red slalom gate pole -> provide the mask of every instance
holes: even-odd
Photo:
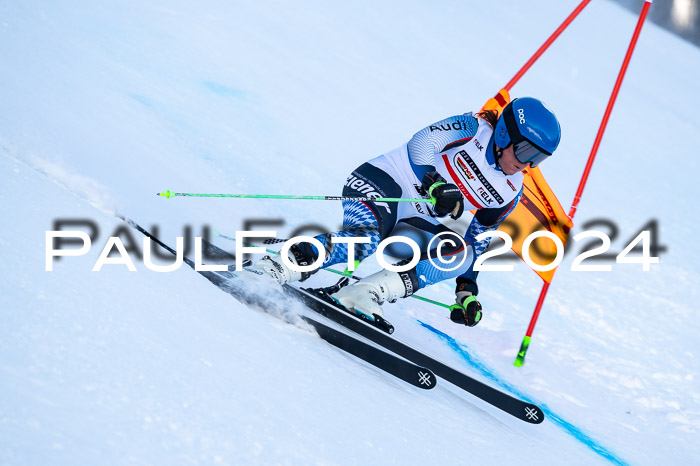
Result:
[[[630,61],[644,22],[651,4],[652,0],[646,0],[639,18],[636,27],[614,87],[598,132],[597,134],[582,177],[575,196],[568,216],[573,219],[579,202],[590,172],[615,102]]]
[[[611,113],[620,89],[640,33],[650,7],[652,0],[646,0],[640,15],[616,81],[588,159],[570,210],[569,216],[572,220],[575,214],[584,189],[603,136]],[[528,328],[515,361],[514,365],[519,367],[523,365],[526,353],[528,349],[534,329],[551,282],[545,282],[542,289]]]
[[[592,0],[583,0],[555,31],[535,53],[506,85],[504,88],[510,92],[511,89],[517,82],[529,69],[569,25],[588,4]]]

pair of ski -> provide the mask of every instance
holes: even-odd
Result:
[[[456,386],[523,421],[533,424],[538,424],[544,421],[544,414],[538,406],[510,396],[462,373],[389,336],[390,330],[374,323],[364,321],[353,315],[339,305],[324,290],[315,290],[285,285],[284,289],[287,294],[300,300],[310,309],[363,337],[384,349],[380,349],[348,334],[341,332],[307,316],[302,316],[303,320],[313,327],[322,338],[333,345],[377,367],[394,376],[422,389],[433,389],[436,385],[437,375]],[[263,307],[266,303],[262,302],[260,296],[250,293],[232,271],[197,271],[215,285],[245,303]],[[125,222],[171,253],[176,254],[173,249],[131,220],[123,218]],[[194,261],[185,257],[185,262],[194,270]]]

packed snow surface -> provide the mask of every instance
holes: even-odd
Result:
[[[502,87],[579,2],[573,1],[409,2],[42,1],[0,2],[0,264],[0,464],[481,464],[698,464],[700,422],[698,282],[695,199],[700,141],[699,49],[648,23],[644,27],[577,214],[574,233],[596,228],[612,236],[613,259],[649,221],[656,220],[660,262],[644,273],[640,264],[612,264],[612,272],[573,272],[570,265],[582,246],[575,243],[555,276],[523,368],[512,366],[542,282],[520,261],[513,272],[483,272],[479,280],[485,319],[474,329],[453,325],[444,309],[411,298],[385,307],[385,316],[398,328],[394,336],[490,385],[543,407],[545,423],[528,426],[441,380],[431,392],[416,389],[328,345],[307,328],[240,304],[186,267],[167,273],[152,272],[134,255],[135,273],[118,263],[92,271],[109,236],[121,236],[132,251],[142,239],[115,216],[128,216],[174,245],[177,235],[201,236],[205,226],[229,236],[242,229],[275,229],[279,237],[339,227],[342,210],[338,202],[163,198],[154,194],[169,189],[179,192],[324,195],[339,194],[347,175],[359,164],[403,143],[416,131],[447,116],[476,110]],[[541,169],[568,210],[636,22],[635,15],[605,0],[594,1],[511,91],[541,98],[557,113],[564,131],[560,149]],[[95,233],[87,255],[55,259],[52,272],[45,271],[46,230],[55,230],[57,221],[78,222],[61,227]],[[453,301],[452,282],[420,291],[423,296],[444,302]],[[337,277],[319,272],[314,283],[331,285]],[[377,264],[369,259],[356,273],[371,274]],[[216,245],[233,252],[235,244],[215,236]],[[304,310],[289,302],[290,314]],[[468,214],[454,227],[465,229]]]

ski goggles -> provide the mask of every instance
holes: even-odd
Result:
[[[519,162],[527,164],[529,163],[531,167],[536,167],[538,165],[552,154],[542,149],[525,139],[520,141],[520,142],[513,144],[515,157]]]

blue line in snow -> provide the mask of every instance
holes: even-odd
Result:
[[[514,386],[501,380],[492,369],[488,367],[471,354],[466,346],[458,342],[453,338],[437,329],[419,320],[417,321],[420,325],[438,336],[447,343],[449,347],[458,353],[469,365],[475,369],[485,377],[517,397],[539,406],[548,418],[558,425],[569,434],[601,456],[615,464],[622,465],[628,464],[617,457],[611,452],[582,431],[581,429],[566,421],[552,411],[545,405],[536,402],[530,399]]]
[[[150,108],[156,107],[155,106],[155,105],[151,100],[144,96],[139,94],[128,94],[131,98],[135,100],[141,104]]]
[[[221,84],[216,82],[210,81],[206,81],[202,84],[208,89],[218,95],[238,98],[242,98],[245,96],[244,92]]]

